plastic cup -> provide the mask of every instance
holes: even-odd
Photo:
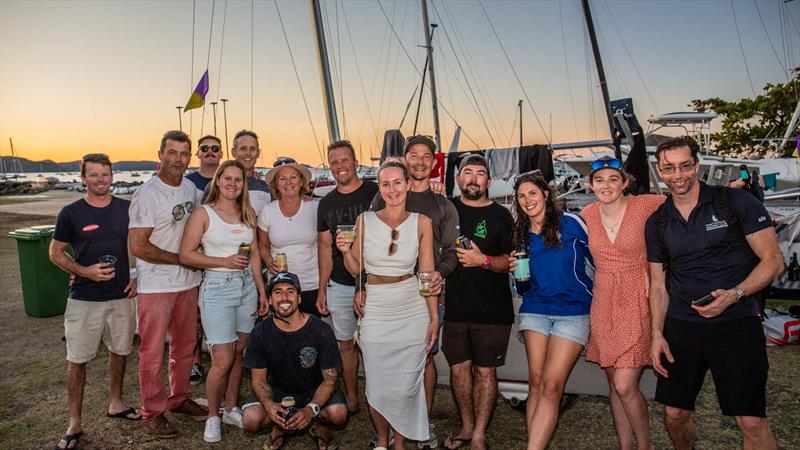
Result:
[[[114,267],[117,261],[116,257],[112,255],[103,255],[98,258],[99,263],[106,267]]]
[[[347,243],[351,243],[354,241],[354,237],[355,225],[338,225],[337,228],[340,233]]]
[[[420,296],[425,297],[431,296],[431,287],[433,276],[433,271],[419,271],[417,274],[419,289]]]

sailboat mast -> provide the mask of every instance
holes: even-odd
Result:
[[[583,10],[589,36],[591,42],[594,59],[598,74],[599,81],[604,103],[604,109],[608,123],[610,133],[613,137],[614,130],[613,121],[609,108],[610,102],[607,83],[601,57],[589,4],[589,0],[581,0]]]
[[[523,124],[522,115],[523,111],[522,106],[523,101],[521,98],[518,103],[519,115],[519,146],[522,147],[523,145]]]
[[[326,106],[326,116],[330,142],[336,141],[340,139],[338,122],[333,88],[330,69],[322,16],[320,4],[319,0],[310,0],[310,5],[312,12],[314,24],[314,29],[319,59],[322,88],[324,101]]]
[[[427,0],[421,0],[422,13],[423,19],[423,28],[425,32],[428,66],[429,79],[431,92],[431,99],[433,114],[435,138],[437,149],[441,151],[440,125],[439,120],[437,96],[435,77],[432,41],[432,31],[431,29],[434,25],[430,23],[428,13]]]

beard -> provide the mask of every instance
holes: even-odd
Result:
[[[287,319],[294,315],[298,310],[298,305],[295,305],[287,311],[283,311],[279,308],[275,306],[273,309],[275,315],[282,319]]]
[[[476,184],[468,184],[462,191],[463,196],[470,200],[478,200],[484,197],[487,191],[487,190],[481,188]],[[471,190],[470,188],[476,188]]]

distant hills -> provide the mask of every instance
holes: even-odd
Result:
[[[1,163],[0,167],[4,168],[5,172],[12,173],[19,172],[21,166],[21,172],[27,173],[62,172],[80,172],[80,161],[75,161],[58,163],[51,160],[33,161],[20,157],[0,156]],[[121,161],[113,163],[113,169],[119,171],[155,171],[158,163],[153,161]]]

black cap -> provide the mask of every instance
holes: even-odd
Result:
[[[436,145],[430,136],[420,135],[415,135],[407,138],[406,143],[404,149],[404,154],[408,152],[411,146],[418,144],[422,144],[426,146],[430,149],[431,153],[436,154]]]
[[[268,282],[267,293],[270,297],[274,286],[279,283],[288,283],[293,285],[297,290],[299,295],[301,289],[300,282],[298,276],[292,273],[286,272],[280,272],[271,277]]]

